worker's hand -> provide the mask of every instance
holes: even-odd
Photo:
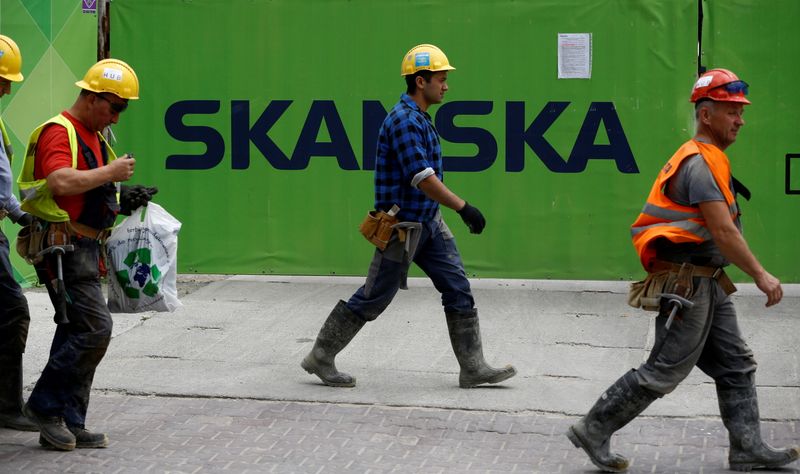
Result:
[[[765,271],[755,280],[755,283],[760,290],[766,295],[768,299],[766,305],[768,307],[776,304],[781,301],[783,294],[782,288],[780,282],[777,278]]]
[[[120,214],[126,215],[130,216],[132,211],[142,206],[147,204],[158,191],[158,187],[146,187],[142,185],[133,185],[129,186],[123,185],[120,190]]]
[[[472,234],[480,234],[483,230],[486,224],[485,218],[479,210],[465,201],[465,204],[461,210],[457,211],[469,229]]]
[[[16,223],[21,226],[24,227],[29,225],[33,223],[33,217],[30,213],[24,213],[17,219]]]
[[[111,181],[120,182],[129,180],[133,174],[136,160],[128,155],[124,155],[108,164],[108,168],[111,173]]]

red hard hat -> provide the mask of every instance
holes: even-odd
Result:
[[[719,68],[709,70],[699,77],[693,88],[690,102],[696,103],[702,99],[708,99],[716,101],[731,102],[737,102],[745,104],[752,103],[745,98],[748,93],[748,84],[740,79],[732,72],[726,69]]]

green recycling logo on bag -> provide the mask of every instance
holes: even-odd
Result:
[[[109,263],[108,294],[107,306],[110,312],[133,313],[151,311],[171,312],[183,305],[178,298],[176,281],[177,267],[178,233],[181,227],[181,223],[160,206],[151,201],[147,206],[140,206],[114,228],[106,242],[106,251]]]
[[[139,248],[130,252],[122,262],[127,268],[120,270],[115,273],[116,277],[127,297],[132,298],[139,298],[141,294],[151,297],[155,296],[159,290],[158,283],[161,277],[162,273],[158,266],[152,263],[150,248]]]

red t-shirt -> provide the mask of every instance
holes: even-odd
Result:
[[[35,153],[34,172],[35,179],[45,178],[54,171],[63,168],[72,167],[72,157],[67,130],[60,125],[50,124],[41,132]],[[97,134],[89,130],[76,118],[66,111],[61,114],[72,123],[80,137],[89,147],[94,154],[99,166],[103,166],[101,144]],[[59,207],[69,214],[71,220],[77,220],[83,210],[85,195],[81,194],[66,196],[54,196],[55,201]],[[88,166],[79,148],[77,154],[77,170],[89,170]]]

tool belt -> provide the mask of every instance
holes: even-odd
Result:
[[[390,240],[393,233],[397,230],[400,241],[405,241],[405,232],[401,229],[397,229],[394,227],[399,221],[395,214],[400,210],[395,204],[389,212],[373,210],[368,212],[364,220],[359,227],[360,233],[371,243],[381,250],[385,250]]]
[[[5,209],[0,209],[0,220],[4,219],[8,214],[8,211]]]
[[[99,230],[80,223],[76,221],[70,221],[67,227],[71,236],[79,237],[83,237],[103,242],[107,239],[111,232],[107,229]]]
[[[631,283],[628,298],[628,304],[635,308],[641,308],[647,311],[659,311],[662,293],[673,293],[688,299],[693,293],[693,277],[710,278],[716,280],[727,295],[734,293],[737,289],[722,267],[715,267],[699,266],[688,263],[682,264],[657,260],[653,264],[645,280]]]
[[[21,258],[31,265],[35,265],[43,261],[42,251],[53,246],[69,245],[74,237],[78,238],[83,237],[103,242],[109,235],[109,230],[97,230],[75,221],[61,222],[50,222],[34,217],[32,224],[21,228],[17,236],[16,249]]]

